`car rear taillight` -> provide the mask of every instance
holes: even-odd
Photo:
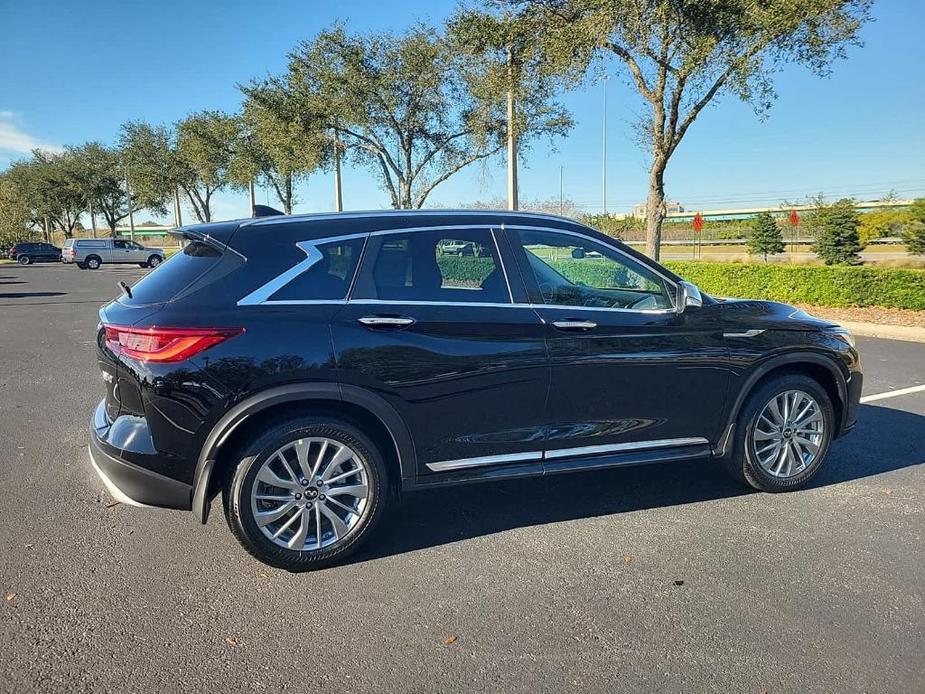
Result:
[[[106,325],[105,330],[107,347],[115,353],[146,362],[167,363],[185,360],[225,340],[245,332],[244,328],[171,328],[155,327],[143,328]]]

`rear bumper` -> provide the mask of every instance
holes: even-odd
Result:
[[[101,437],[108,428],[105,417],[104,403],[100,403],[90,422],[89,443],[89,455],[92,466],[103,481],[109,492],[117,501],[135,506],[168,508],[187,510],[191,508],[192,486],[138,466],[119,457],[117,452],[102,441]]]

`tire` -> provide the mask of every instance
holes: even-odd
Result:
[[[323,568],[341,561],[358,549],[380,522],[388,502],[388,473],[381,453],[370,439],[354,426],[339,420],[316,415],[278,421],[239,449],[235,457],[236,465],[223,490],[223,504],[227,523],[233,535],[252,556],[269,565],[291,571],[303,571]],[[318,486],[318,477],[304,485],[297,457],[297,446],[308,439],[305,459],[313,466],[321,452],[324,458],[317,475],[331,477],[335,484]],[[362,500],[355,494],[333,494],[338,488],[365,489],[366,497]],[[280,487],[266,483],[265,470],[272,472],[288,486]],[[328,471],[340,449],[334,446],[347,446],[348,457]],[[274,520],[259,524],[255,513],[262,510],[274,516]],[[337,477],[355,466],[363,471],[338,482]],[[297,477],[293,479],[281,464],[279,456],[280,451]],[[339,532],[327,512],[334,512],[342,519]],[[333,505],[332,500],[344,502],[355,511],[351,513]],[[256,501],[257,493],[275,497],[269,501]],[[281,545],[301,542],[301,550]],[[321,546],[317,543],[319,518],[322,536]],[[268,536],[278,531],[282,534],[276,542]],[[278,516],[273,515],[288,505],[289,511]],[[329,440],[326,449],[322,440]]]
[[[141,268],[146,268],[148,267],[148,263],[138,263],[138,266]]]
[[[31,257],[26,255],[20,255],[16,258],[19,264],[24,266],[32,264],[33,261]]]
[[[779,492],[796,490],[804,486],[816,475],[823,464],[833,438],[835,423],[834,409],[830,398],[824,388],[815,379],[799,374],[787,374],[772,379],[762,384],[748,397],[737,419],[733,453],[724,462],[734,478],[756,489],[767,492]],[[783,413],[785,396],[797,414],[812,400],[819,415],[803,415],[803,420],[814,419],[814,423],[802,425],[814,429],[821,425],[821,431],[806,434],[804,439],[798,434],[809,430],[793,428],[783,420],[778,433],[774,425],[775,415],[764,408],[771,406],[772,400],[776,401],[778,412]],[[775,450],[779,439],[785,445]],[[794,442],[792,448],[786,445],[787,440]],[[774,432],[771,438],[767,432]]]
[[[161,256],[153,255],[149,257],[146,265],[152,269],[156,268],[160,265],[162,261]]]
[[[78,268],[82,270],[86,270],[87,268],[85,264],[83,263],[75,263]]]
[[[99,269],[102,263],[101,259],[97,256],[88,256],[84,262],[84,266],[88,269],[93,270]]]

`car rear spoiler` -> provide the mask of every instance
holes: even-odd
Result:
[[[203,243],[222,252],[229,251],[239,256],[246,261],[246,257],[223,241],[194,227],[181,227],[167,231],[170,236],[182,241]]]

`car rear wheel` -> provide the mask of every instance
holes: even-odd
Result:
[[[20,254],[17,259],[20,265],[28,265],[32,263],[32,258],[29,256]]]
[[[159,266],[162,261],[160,257],[156,255],[152,255],[147,262],[147,266],[153,269]]]
[[[346,422],[322,417],[283,420],[240,449],[235,457],[237,464],[223,491],[225,515],[231,531],[249,553],[269,565],[293,571],[313,570],[339,562],[355,551],[374,529],[384,512],[388,496],[387,471],[381,454],[373,442],[360,431]]]
[[[91,270],[96,270],[100,268],[101,264],[101,259],[96,256],[89,256],[85,261],[84,265]]]
[[[734,477],[757,489],[768,492],[789,491],[805,486],[818,472],[826,456],[834,434],[835,416],[831,400],[823,387],[815,379],[798,374],[788,374],[766,382],[750,395],[742,409],[736,427],[734,454],[726,460],[727,466]]]

